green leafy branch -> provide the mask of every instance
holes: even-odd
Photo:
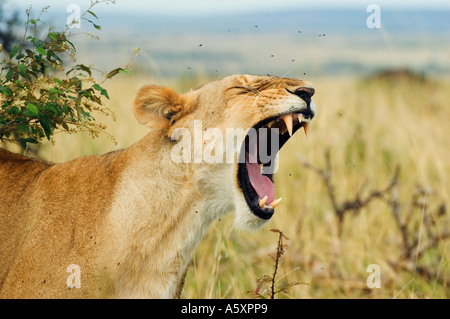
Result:
[[[13,46],[10,52],[6,52],[0,43],[0,53],[4,58],[0,63],[0,141],[18,142],[25,148],[27,143],[40,144],[43,139],[51,140],[52,135],[60,131],[71,133],[82,131],[87,131],[93,137],[97,137],[100,133],[105,132],[106,126],[96,122],[93,113],[114,116],[111,110],[103,105],[104,98],[109,99],[108,91],[102,86],[104,82],[122,72],[128,73],[129,64],[124,68],[117,68],[107,72],[102,72],[89,65],[81,64],[76,62],[76,46],[70,40],[69,25],[64,31],[58,32],[51,26],[45,36],[39,36],[42,22],[41,17],[48,7],[43,8],[38,18],[31,18],[31,7],[26,12],[27,18],[22,42]],[[99,19],[91,10],[93,6],[103,1],[93,1],[88,9],[80,17],[92,23],[97,30],[102,28],[84,16],[88,14],[94,18]],[[103,78],[99,83],[94,77],[93,72],[100,73]]]

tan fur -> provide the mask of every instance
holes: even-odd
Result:
[[[203,128],[216,127],[221,129],[241,127],[247,129],[263,119],[284,112],[290,107],[304,103],[286,90],[311,85],[298,80],[246,75],[234,75],[219,81],[210,82],[195,91],[179,95],[171,89],[155,86],[145,86],[136,95],[133,106],[138,121],[153,128],[148,135],[129,148],[98,156],[86,156],[61,164],[47,163],[28,158],[0,149],[0,298],[171,298],[179,296],[189,261],[211,221],[235,209],[237,226],[258,227],[265,222],[252,214],[247,207],[236,178],[237,164],[175,163],[171,158],[171,149],[177,142],[170,138],[176,128],[193,129],[193,120],[202,120]],[[67,279],[71,274],[66,268],[73,264],[79,265],[81,272],[81,288],[68,288]]]

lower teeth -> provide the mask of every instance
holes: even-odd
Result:
[[[273,201],[272,201],[270,205],[266,205],[267,199],[269,197],[265,196],[264,198],[260,199],[259,204],[260,208],[269,209],[273,209],[281,202],[282,198],[279,198]]]

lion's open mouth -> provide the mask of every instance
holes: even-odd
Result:
[[[309,111],[306,112],[283,114],[279,116],[268,118],[258,123],[250,130],[246,137],[241,149],[241,158],[238,165],[238,180],[246,201],[251,211],[257,216],[263,219],[267,219],[271,218],[274,212],[274,208],[279,204],[281,198],[275,199],[275,191],[273,181],[273,176],[275,165],[275,158],[280,149],[295,132],[303,126],[306,134],[308,133],[309,121],[314,115]]]

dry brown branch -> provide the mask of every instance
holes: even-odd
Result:
[[[297,282],[288,282],[280,286],[276,286],[277,279],[276,279],[279,267],[280,260],[286,249],[288,245],[284,243],[284,240],[288,240],[289,238],[285,236],[283,232],[277,229],[271,229],[270,231],[274,232],[279,234],[278,239],[276,251],[267,255],[272,258],[274,262],[274,271],[272,275],[273,276],[265,275],[261,277],[257,280],[257,288],[253,291],[247,292],[251,294],[256,298],[265,298],[274,299],[277,294],[282,292],[286,294],[288,288],[301,284]],[[265,291],[261,292],[261,290],[264,284],[270,284],[270,289]]]
[[[365,183],[352,198],[340,202],[337,199],[332,179],[330,150],[326,150],[325,155],[325,168],[318,168],[304,159],[299,159],[300,163],[306,168],[317,174],[322,180],[326,188],[330,202],[338,222],[338,235],[341,236],[343,221],[346,212],[351,211],[355,214],[359,213],[361,209],[368,206],[373,200],[378,199],[386,203],[390,210],[401,237],[401,253],[395,261],[390,261],[391,266],[397,269],[405,269],[425,278],[435,278],[440,280],[438,271],[434,271],[427,266],[419,265],[420,259],[429,252],[437,247],[441,242],[450,238],[450,230],[448,226],[448,220],[443,219],[448,215],[445,203],[438,205],[435,209],[431,209],[430,196],[437,194],[432,189],[417,185],[406,206],[401,203],[399,193],[399,182],[400,166],[396,167],[393,177],[385,188],[372,190],[366,195],[362,195],[368,183]]]
[[[331,179],[331,159],[330,152],[328,149],[325,153],[325,168],[323,169],[316,167],[304,159],[299,158],[300,163],[306,168],[311,170],[320,176],[327,190],[327,193],[338,221],[338,235],[341,236],[344,217],[346,212],[351,211],[355,214],[359,213],[361,209],[367,206],[375,199],[384,198],[397,184],[400,171],[400,167],[397,166],[393,177],[388,185],[383,189],[377,190],[373,190],[365,196],[361,195],[366,187],[367,183],[364,183],[363,185],[355,195],[353,199],[347,200],[340,203],[337,199],[334,186]]]

